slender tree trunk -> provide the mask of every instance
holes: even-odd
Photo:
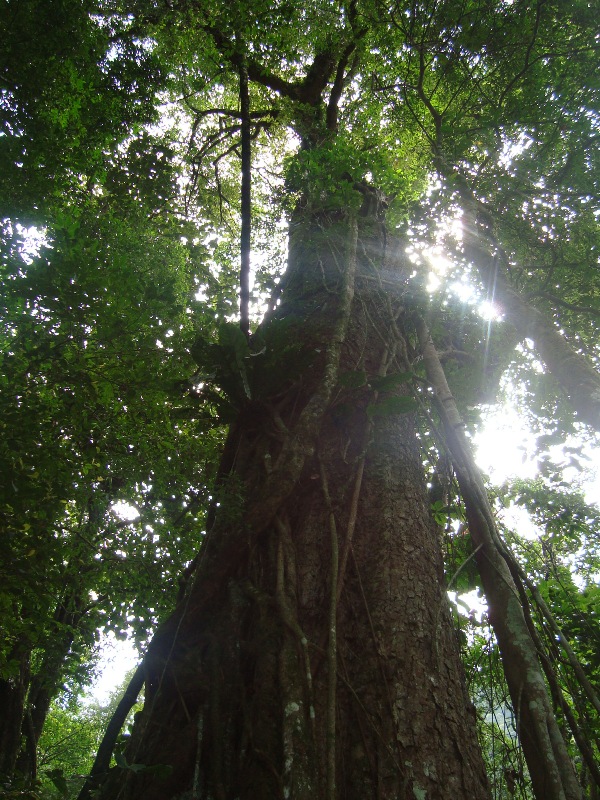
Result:
[[[25,703],[30,677],[30,649],[27,642],[23,642],[16,645],[7,659],[12,668],[12,674],[8,677],[0,680],[0,777],[11,778],[14,771],[22,740],[22,728],[24,717]]]
[[[37,746],[43,730],[52,700],[57,695],[65,669],[65,665],[75,637],[75,630],[81,619],[81,612],[77,609],[81,604],[81,598],[77,596],[69,596],[60,601],[52,618],[56,628],[53,635],[48,637],[39,666],[30,681],[24,709],[22,747],[16,766],[17,773],[28,780],[35,780],[37,769]]]
[[[438,408],[467,513],[469,528],[488,606],[489,617],[500,648],[503,668],[518,724],[518,730],[537,800],[581,800],[581,790],[562,735],[555,718],[536,648],[526,621],[514,578],[514,562],[501,541],[480,472],[475,463],[455,402],[445,378],[442,367],[426,326],[421,321],[419,331],[424,361],[429,380],[436,393]]]
[[[252,216],[251,205],[251,160],[251,128],[248,74],[245,52],[239,56],[239,90],[241,121],[241,195],[240,212],[241,216],[240,267],[240,326],[245,336],[249,338],[250,326],[249,314],[250,292],[251,221]],[[242,40],[241,47],[245,47]]]
[[[78,796],[78,800],[89,800],[92,793],[101,782],[108,772],[118,736],[122,729],[128,714],[136,703],[144,682],[144,663],[142,662],[136,669],[123,695],[109,721],[91,770]]]
[[[172,617],[157,632],[146,658],[146,700],[126,754],[128,764],[170,765],[170,776],[160,781],[152,771],[115,770],[100,794],[104,800],[191,798],[398,800],[490,797],[477,740],[474,709],[466,695],[459,656],[448,608],[439,533],[432,521],[412,413],[398,413],[411,404],[401,377],[382,384],[381,377],[408,370],[402,325],[403,283],[408,276],[399,274],[396,297],[380,290],[379,271],[384,265],[382,227],[375,216],[346,221],[322,216],[295,222],[290,251],[289,276],[282,303],[263,330],[267,342],[264,370],[254,366],[256,400],[243,409],[229,436],[236,460],[222,491],[215,526],[208,532],[191,589]]]

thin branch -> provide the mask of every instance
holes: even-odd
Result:
[[[520,580],[517,584],[526,616],[526,620],[533,640],[540,656],[540,661],[555,703],[559,706],[565,717],[582,756],[596,784],[600,787],[600,771],[587,738],[582,731],[572,710],[564,695],[555,670],[552,665],[547,649],[544,645],[532,618],[529,598],[525,590],[525,584],[532,591],[527,581]],[[557,658],[559,651],[552,640],[550,646]],[[544,611],[539,605],[537,609],[542,611],[542,618],[547,618]],[[551,623],[550,626],[554,632],[557,623]],[[575,700],[575,695],[571,689],[571,695]],[[578,681],[580,676],[576,674]],[[535,595],[533,600],[537,601]],[[517,563],[517,568],[521,569]]]
[[[323,493],[328,511],[331,553],[330,578],[330,599],[328,628],[327,664],[328,668],[327,677],[326,746],[327,750],[326,759],[326,800],[335,800],[336,792],[336,704],[337,682],[337,611],[339,560],[339,545],[336,521],[329,491],[328,482],[324,466],[319,457],[319,466]]]
[[[326,117],[326,122],[328,130],[337,131],[338,115],[338,108],[342,93],[357,65],[357,59],[355,58],[348,73],[346,71],[350,58],[355,51],[359,42],[367,32],[367,28],[365,27],[356,32],[354,40],[350,42],[343,52],[338,64],[334,81],[327,106]]]
[[[206,117],[215,115],[222,116],[231,117],[235,119],[243,120],[243,112],[235,110],[217,107],[205,109],[197,109],[188,99],[184,97],[183,101],[188,107],[200,120]],[[266,117],[274,117],[278,115],[277,109],[271,109],[267,110],[249,112],[249,119],[263,119]]]
[[[526,50],[523,66],[520,70],[507,85],[501,95],[497,103],[498,107],[502,107],[505,99],[512,90],[515,85],[522,79],[531,67],[531,57],[532,51],[537,39],[541,16],[541,9],[546,0],[538,0],[536,7],[536,15],[531,39]]]
[[[296,82],[290,82],[283,79],[266,69],[260,64],[252,59],[248,59],[247,64],[248,78],[253,81],[273,90],[281,96],[296,100],[300,99],[299,94],[301,88],[301,84]],[[205,26],[204,30],[211,36],[221,54],[230,54],[236,51],[234,44],[220,29],[214,26]]]
[[[241,118],[241,229],[240,252],[240,328],[248,340],[250,334],[249,323],[250,277],[251,225],[251,128],[250,105],[247,62],[244,53],[239,59],[239,87]]]
[[[577,305],[568,302],[551,293],[540,291],[535,291],[527,294],[525,297],[526,301],[536,297],[540,297],[548,300],[552,303],[578,313],[583,314],[588,314],[595,317],[600,318],[600,309],[591,307]]]

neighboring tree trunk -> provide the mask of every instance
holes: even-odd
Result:
[[[518,724],[518,731],[537,800],[580,800],[582,793],[560,729],[554,716],[536,645],[529,630],[515,582],[516,567],[513,559],[500,538],[481,475],[475,463],[468,440],[463,431],[463,424],[426,325],[422,321],[418,327],[424,362],[428,378],[434,390],[447,444],[465,505],[471,538],[488,606],[489,618],[500,647],[503,668]]]
[[[67,593],[58,604],[53,616],[54,630],[48,637],[39,666],[30,680],[23,717],[22,747],[16,765],[16,771],[21,777],[35,781],[37,770],[37,745],[41,736],[51,703],[58,693],[64,676],[66,663],[74,640],[77,628],[83,616],[81,597]]]
[[[78,800],[88,800],[94,791],[108,772],[117,739],[125,723],[127,716],[136,703],[144,683],[144,661],[137,667],[123,695],[110,719],[101,742],[91,770],[78,796]]]
[[[191,798],[397,800],[490,797],[477,740],[475,710],[467,697],[445,589],[440,534],[431,519],[423,466],[403,374],[408,368],[402,327],[403,289],[408,276],[399,273],[397,296],[381,290],[378,270],[384,266],[382,227],[374,192],[366,192],[358,239],[355,222],[319,215],[293,225],[288,279],[282,304],[264,327],[266,351],[252,359],[250,384],[256,398],[244,408],[230,433],[228,450],[235,453],[235,463],[221,493],[215,526],[207,533],[192,586],[173,616],[157,632],[146,658],[146,700],[125,755],[129,765],[171,766],[170,777],[159,780],[156,770],[114,769],[100,795],[106,800]]]
[[[0,682],[0,775],[10,780],[17,775],[19,779],[31,782],[35,780],[37,771],[37,745],[41,736],[51,703],[58,693],[65,674],[66,665],[79,625],[90,607],[83,607],[82,598],[75,592],[68,590],[58,602],[50,620],[46,620],[45,642],[38,641],[34,648],[29,640],[23,639],[19,648],[15,647],[12,655],[6,661],[19,662],[19,673]],[[32,676],[31,662],[37,663],[37,668]]]
[[[11,778],[13,774],[19,752],[21,748],[21,734],[24,716],[25,702],[30,676],[30,650],[28,644],[24,641],[16,644],[7,659],[7,663],[13,667],[12,674],[8,677],[0,680],[0,778]]]

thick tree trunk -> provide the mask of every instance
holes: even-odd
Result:
[[[432,521],[412,413],[399,413],[407,383],[376,378],[407,369],[402,331],[402,274],[398,275],[398,295],[392,299],[377,283],[383,264],[381,226],[374,217],[362,219],[357,239],[356,224],[322,218],[294,227],[287,284],[282,305],[265,327],[269,395],[260,395],[261,385],[250,383],[257,398],[243,410],[227,444],[235,454],[235,464],[219,500],[220,512],[204,544],[192,588],[173,616],[159,630],[147,653],[146,700],[126,754],[128,764],[170,765],[171,775],[159,781],[155,771],[115,770],[102,791],[103,799],[233,798],[352,799],[489,798],[489,790],[477,741],[474,709],[467,697],[445,591],[440,535]],[[276,346],[269,347],[268,326],[280,326]],[[289,363],[296,358],[299,366],[292,380]],[[272,386],[279,371],[282,384]]]

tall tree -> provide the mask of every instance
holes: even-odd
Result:
[[[160,63],[170,101],[189,113],[187,149],[177,152],[186,211],[203,231],[217,224],[211,271],[230,292],[211,317],[202,317],[191,353],[197,363],[191,417],[218,413],[230,426],[206,519],[206,534],[177,608],[158,628],[144,660],[147,695],[124,758],[100,790],[102,798],[254,797],[489,797],[489,790],[447,601],[440,536],[427,486],[426,459],[453,463],[474,545],[465,558],[478,563],[535,797],[568,800],[582,797],[563,717],[581,751],[581,731],[544,652],[531,612],[544,605],[501,537],[460,418],[489,386],[489,349],[474,321],[426,292],[428,265],[407,258],[410,225],[428,235],[434,216],[462,213],[463,237],[455,246],[457,259],[475,266],[514,325],[513,343],[530,336],[574,411],[560,424],[597,423],[596,310],[597,191],[593,145],[598,133],[597,86],[589,76],[598,51],[585,3],[423,2],[389,5],[371,0],[334,3],[150,3],[140,0],[134,4],[97,3],[94,20],[122,54],[141,46]],[[250,333],[248,311],[249,241],[266,248],[283,210],[290,226],[287,266],[261,323]],[[231,298],[241,254],[241,326],[232,320]],[[438,352],[471,356],[472,363],[445,374]],[[510,363],[510,348],[499,348],[495,374]],[[208,305],[214,283],[206,272],[200,284]],[[258,264],[257,286],[268,285],[267,264]],[[576,308],[588,308],[584,325],[576,325]],[[278,182],[266,203],[266,188],[273,174]],[[590,387],[591,400],[581,401],[581,387]],[[286,153],[283,173],[275,154]],[[242,248],[233,254],[239,226]],[[595,703],[592,685],[584,702]]]

